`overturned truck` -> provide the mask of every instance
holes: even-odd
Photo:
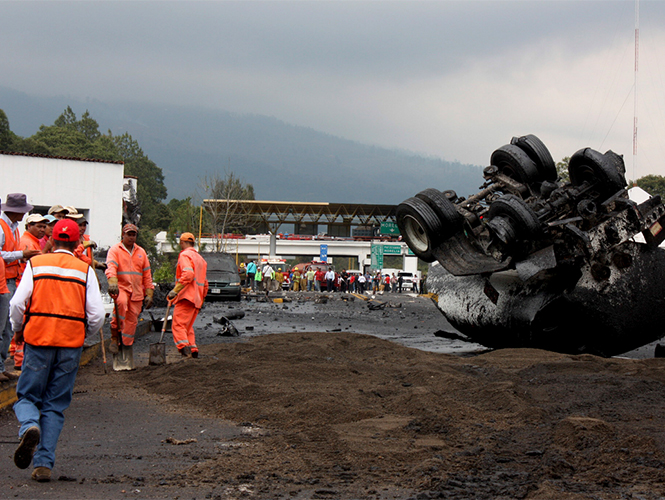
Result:
[[[665,251],[658,246],[665,238],[665,207],[658,196],[639,204],[630,201],[626,187],[625,167],[622,157],[612,151],[601,153],[589,148],[581,149],[571,156],[568,167],[570,182],[559,179],[554,161],[546,146],[535,135],[512,138],[510,143],[494,151],[488,167],[483,170],[484,183],[477,194],[464,198],[449,190],[426,189],[401,203],[397,209],[397,223],[407,244],[420,259],[432,263],[427,279],[428,290],[438,295],[438,307],[452,325],[471,340],[489,347],[533,347],[569,353],[590,353],[607,356],[623,353],[661,338],[665,333]]]

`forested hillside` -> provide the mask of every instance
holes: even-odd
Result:
[[[102,103],[97,101],[79,102],[70,98],[37,98],[10,89],[0,88],[0,108],[5,110],[10,120],[13,131],[22,136],[30,136],[43,124],[51,123],[68,105],[80,117],[87,109],[104,131],[109,130],[118,136],[128,132],[141,146],[143,151],[161,168],[169,197],[182,198],[200,195],[200,180],[207,175],[232,171],[243,181],[253,185],[257,199],[398,204],[404,199],[427,187],[456,190],[463,196],[475,191],[482,180],[479,167],[422,156],[413,153],[371,146],[329,135],[309,128],[290,125],[275,118],[255,115],[244,115],[186,107],[165,108],[159,106],[134,103]]]

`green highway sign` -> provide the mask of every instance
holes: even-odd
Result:
[[[371,244],[371,269],[376,270],[383,268],[383,245],[378,244]]]
[[[401,255],[402,253],[402,249],[401,245],[383,245],[383,254],[386,255]]]
[[[399,235],[400,233],[396,222],[389,221],[385,221],[380,223],[380,235]]]

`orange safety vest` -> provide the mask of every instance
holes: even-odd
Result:
[[[9,290],[7,286],[5,274],[5,264],[4,260],[0,257],[0,294],[10,293],[9,292]]]
[[[24,249],[35,250],[41,252],[40,240],[38,239],[30,233],[26,231],[20,238],[19,249]],[[25,263],[21,263],[19,266],[22,275],[26,265]]]
[[[28,262],[32,269],[34,287],[30,302],[25,311],[24,338],[26,343],[37,346],[65,347],[74,348],[82,346],[85,338],[86,320],[86,289],[89,265],[68,253],[58,252],[34,257]]]
[[[177,296],[174,302],[182,300],[187,300],[193,303],[196,308],[201,308],[208,290],[208,282],[206,277],[207,269],[207,263],[192,246],[182,251],[179,255],[176,271],[176,281],[185,285],[185,287]]]
[[[4,244],[1,251],[13,252],[19,250],[18,244],[19,240],[19,235],[18,226],[13,232],[5,220],[0,219],[0,225],[4,233]],[[6,264],[5,269],[5,275],[6,279],[11,279],[18,278],[20,273],[20,258],[14,261]]]

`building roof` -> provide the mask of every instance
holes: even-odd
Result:
[[[76,161],[92,162],[101,163],[120,164],[124,164],[124,161],[114,161],[98,159],[90,158],[62,157],[64,156],[53,156],[42,154],[35,153],[17,152],[4,151],[0,150],[0,155],[18,156],[33,157]]]

